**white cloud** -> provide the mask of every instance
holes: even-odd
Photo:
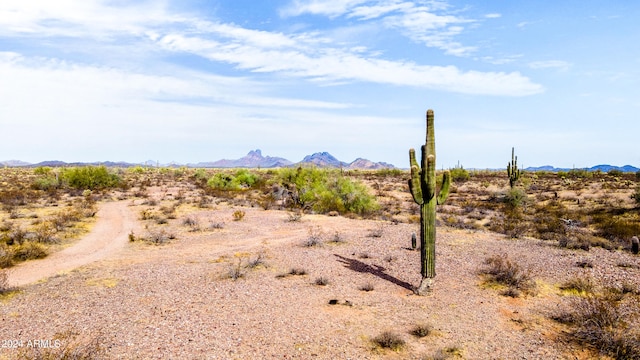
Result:
[[[491,14],[487,14],[486,13],[485,18],[498,18],[502,17],[502,15],[498,13],[489,13]]]
[[[425,45],[443,50],[449,55],[460,56],[467,56],[478,49],[474,46],[465,46],[453,40],[455,36],[460,35],[464,30],[463,24],[475,23],[476,21],[446,13],[450,6],[446,3],[437,1],[378,0],[344,0],[340,1],[320,0],[305,1],[296,0],[281,12],[284,16],[295,16],[307,13],[332,17],[344,16],[364,21],[379,19],[387,29],[395,29],[414,41]],[[500,14],[488,14],[487,18],[496,17]]]
[[[559,60],[550,60],[546,61],[539,61],[531,62],[527,65],[533,69],[557,69],[563,71],[567,70],[573,65],[570,63],[565,61]]]
[[[91,37],[96,38],[107,37],[114,34],[142,34],[149,26],[181,20],[177,17],[170,15],[166,8],[166,1],[145,1],[134,4],[121,4],[117,7],[111,6],[107,0],[86,0],[82,1],[68,0],[44,1],[34,0],[3,0],[0,4],[0,34],[19,34],[23,36],[33,35],[42,36]]]
[[[298,16],[307,13],[317,15],[323,15],[331,17],[335,17],[343,15],[349,11],[352,8],[357,5],[368,2],[368,0],[333,0],[329,1],[325,0],[294,0],[291,4],[284,8],[280,12],[281,16]]]
[[[196,54],[214,61],[221,61],[236,65],[238,68],[251,70],[257,72],[278,72],[291,76],[310,78],[323,81],[348,80],[421,87],[472,94],[519,96],[535,94],[543,90],[541,86],[533,83],[527,78],[517,73],[503,73],[470,71],[464,72],[453,66],[439,66],[419,65],[412,62],[393,61],[362,56],[359,48],[357,52],[329,47],[315,49],[313,52],[305,52],[303,47],[287,49],[265,49],[242,43],[222,43],[218,41],[179,35],[167,35],[160,40],[160,44],[168,50]]]

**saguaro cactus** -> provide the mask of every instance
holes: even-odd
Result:
[[[410,149],[411,178],[409,182],[409,187],[415,202],[420,205],[420,238],[421,268],[422,280],[420,285],[416,290],[416,294],[423,295],[431,290],[435,273],[436,204],[443,204],[448,196],[451,178],[448,170],[444,172],[443,179],[439,194],[436,195],[436,176],[435,172],[436,166],[434,123],[434,110],[428,109],[427,116],[426,144],[421,147],[422,152],[421,167],[417,163],[414,148]]]
[[[514,152],[514,148],[512,146],[512,159],[510,163],[508,163],[507,168],[507,172],[508,174],[510,187],[513,188],[520,176],[520,171],[517,166],[517,157]]]

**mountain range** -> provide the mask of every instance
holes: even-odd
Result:
[[[359,158],[350,163],[340,161],[328,152],[320,152],[305,156],[303,160],[297,163],[279,157],[263,156],[261,150],[257,149],[251,151],[245,156],[239,159],[232,160],[224,159],[211,162],[203,162],[192,164],[181,164],[177,163],[161,164],[151,160],[141,163],[114,162],[68,163],[61,161],[46,161],[34,164],[29,163],[17,160],[0,161],[0,166],[17,167],[38,167],[42,166],[57,167],[66,166],[103,165],[109,167],[157,166],[168,167],[179,167],[184,166],[196,168],[269,168],[313,165],[319,167],[341,168],[348,169],[374,169],[395,168],[394,165],[382,162],[375,162],[365,159]]]
[[[616,166],[605,164],[598,165],[588,168],[583,168],[586,170],[592,172],[600,171],[606,173],[613,170],[624,172],[636,172],[640,171],[640,169],[636,167],[629,165],[620,166]],[[567,171],[573,170],[570,168],[558,168],[548,165],[544,166],[536,167],[529,167],[523,170],[528,171],[548,171],[552,172]]]
[[[141,163],[115,162],[108,161],[104,162],[80,163],[81,162],[68,163],[61,161],[46,161],[34,164],[18,160],[0,161],[0,166],[15,167],[35,167],[44,166],[55,167],[70,166],[103,165],[109,167],[122,167],[145,166],[178,167],[185,166],[195,168],[267,168],[301,166],[310,166],[350,169],[393,169],[394,165],[383,162],[373,162],[367,159],[359,158],[350,163],[339,160],[327,152],[318,152],[304,157],[302,161],[295,163],[280,157],[264,156],[260,149],[250,151],[246,156],[239,159],[231,160],[225,159],[209,162],[182,164],[176,163],[160,164],[156,161],[148,161]],[[608,172],[612,170],[624,172],[638,172],[640,169],[631,165],[617,166],[605,164],[586,168],[587,171],[595,171]],[[524,171],[546,171],[555,172],[572,170],[568,168],[557,168],[550,165],[536,167],[527,167]]]

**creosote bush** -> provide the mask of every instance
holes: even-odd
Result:
[[[233,212],[232,217],[234,221],[241,221],[245,216],[245,212],[241,210],[237,210]]]
[[[431,326],[424,324],[420,324],[416,326],[409,332],[413,335],[419,338],[425,337],[429,335],[431,332]]]
[[[572,326],[569,337],[578,342],[598,349],[604,355],[608,355],[614,359],[627,360],[640,358],[640,332],[638,328],[640,324],[640,311],[637,295],[627,294],[617,289],[611,289],[607,291],[574,298],[569,310],[556,316],[555,320],[566,323]]]
[[[385,331],[372,339],[373,343],[378,346],[382,348],[390,349],[394,351],[400,351],[405,347],[406,343],[401,336],[395,333],[389,331]]]
[[[509,287],[503,294],[512,297],[518,297],[521,292],[532,295],[535,293],[536,285],[529,273],[516,263],[511,261],[506,254],[503,255],[496,255],[485,259],[484,266],[478,273],[486,275],[494,282]]]

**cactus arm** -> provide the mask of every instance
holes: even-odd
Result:
[[[411,166],[411,178],[409,181],[409,188],[415,202],[420,205],[424,204],[423,196],[420,184],[420,171],[417,166]]]
[[[443,177],[442,185],[439,193],[437,199],[437,204],[440,205],[444,204],[444,203],[448,197],[449,193],[451,178],[450,173],[448,170],[444,172]]]
[[[423,200],[422,190],[421,185],[421,172],[415,157],[415,151],[412,147],[409,152],[410,158],[411,173],[411,177],[409,181],[409,188],[414,200],[417,204],[422,205],[424,201]]]
[[[431,201],[435,194],[436,185],[435,166],[435,155],[427,155],[427,166],[426,177],[425,181],[426,187],[425,188],[426,192],[423,192],[425,202],[426,201]]]

